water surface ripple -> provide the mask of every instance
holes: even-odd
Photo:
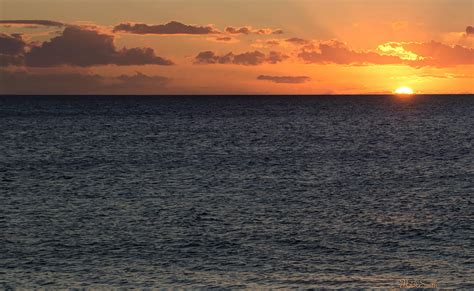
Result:
[[[337,288],[398,287],[399,279],[436,280],[441,288],[474,288],[474,152],[474,100],[472,96],[417,96],[408,99],[391,96],[230,96],[160,97],[116,96],[0,97],[0,286],[7,287],[199,287],[258,288],[296,287]]]

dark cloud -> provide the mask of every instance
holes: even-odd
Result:
[[[310,43],[306,40],[301,38],[294,37],[294,38],[287,39],[284,41],[297,45],[304,45]]]
[[[187,25],[174,21],[173,21],[166,24],[156,25],[149,25],[142,23],[122,23],[114,27],[114,32],[123,32],[135,34],[150,34],[165,35],[182,34],[195,35],[214,34],[219,32],[211,26],[199,26]]]
[[[284,61],[284,60],[289,58],[288,56],[280,52],[272,51],[271,51],[268,56],[267,58],[267,62],[271,64],[275,64]]]
[[[98,75],[74,73],[49,73],[45,74],[35,73],[31,73],[23,71],[17,72],[12,72],[4,70],[0,70],[0,94],[158,94],[164,90],[170,79],[160,76],[149,76],[139,73],[129,76],[125,75],[112,78],[105,77]]]
[[[211,51],[206,51],[198,54],[195,58],[195,64],[231,64],[251,66],[264,64],[266,63],[271,64],[275,64],[281,62],[289,57],[279,52],[271,52],[267,55],[261,52],[257,51],[249,52],[238,54],[234,54],[231,52],[227,54],[220,56]]]
[[[227,33],[234,34],[250,34],[252,31],[253,30],[249,27],[243,27],[239,28],[231,27],[226,27],[225,30]]]
[[[215,38],[215,40],[220,41],[222,41],[227,42],[232,40],[232,38],[230,37],[224,36],[226,37],[219,37]]]
[[[5,25],[12,26],[19,25],[23,26],[25,25],[32,26],[36,26],[36,25],[40,26],[44,26],[61,27],[67,25],[65,24],[60,22],[47,20],[0,20],[0,25]]]
[[[338,41],[330,41],[332,42],[322,43],[315,47],[311,45],[302,48],[298,56],[300,58],[307,63],[322,64],[328,64],[332,63],[337,64],[358,65],[371,64],[400,64],[402,60],[398,57],[394,56],[383,55],[373,52],[360,52],[352,50],[343,43]]]
[[[466,29],[466,35],[469,36],[474,36],[474,27],[472,26],[468,26]]]
[[[41,46],[33,46],[29,52],[25,55],[25,62],[27,66],[36,67],[48,67],[64,65],[86,67],[90,66],[116,64],[117,65],[144,65],[148,64],[163,65],[172,65],[173,63],[169,60],[156,56],[154,50],[150,48],[133,48],[129,49],[125,48],[118,50],[114,44],[114,36],[103,34],[97,31],[79,27],[68,26],[61,35],[43,43]]]
[[[145,65],[149,64],[160,65],[173,65],[173,62],[171,61],[155,55],[154,49],[150,48],[132,48],[130,49],[124,48],[118,51],[117,51],[115,55],[111,58],[111,64],[122,65]]]
[[[247,52],[239,54],[233,56],[233,61],[231,61],[235,64],[242,65],[258,65],[267,62],[267,58],[265,54],[258,51],[253,51],[255,52]]]
[[[273,46],[277,46],[281,43],[277,40],[270,40],[265,43],[268,45]]]
[[[243,27],[227,27],[226,26],[225,31],[230,34],[243,34],[247,35],[252,33],[262,35],[279,34],[283,34],[283,31],[280,29],[271,29],[269,28],[255,29],[249,26],[245,26]]]
[[[193,61],[197,64],[221,64],[232,63],[233,58],[233,54],[231,53],[228,54],[224,56],[219,56],[214,53],[215,52],[209,51],[204,51],[206,52],[201,52],[195,57],[195,61]]]
[[[21,34],[11,34],[11,35],[0,33],[0,67],[13,66],[18,66],[23,64],[23,55],[25,50],[26,44],[23,40]]]
[[[23,53],[26,46],[26,44],[23,40],[21,35],[19,34],[11,34],[11,35],[0,33],[0,54],[9,55],[17,55]]]
[[[272,34],[279,35],[280,34],[284,34],[284,31],[280,29],[279,29],[272,31]]]
[[[270,81],[276,83],[296,84],[299,84],[307,82],[312,79],[311,78],[307,76],[275,76],[261,75],[256,78],[259,80]]]

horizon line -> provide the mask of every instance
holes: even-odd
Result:
[[[179,96],[183,97],[202,96],[234,96],[238,97],[240,96],[244,97],[259,96],[265,97],[266,96],[396,96],[400,97],[429,96],[461,96],[474,95],[474,93],[443,93],[439,94],[435,93],[411,94],[404,95],[391,93],[375,93],[353,94],[277,94],[263,94],[259,93],[251,94],[229,94],[225,93],[199,94],[200,93],[192,94],[181,94],[177,93],[163,94],[105,94],[101,93],[97,94],[68,93],[64,94],[60,93],[48,94],[37,93],[39,94],[0,94],[0,97],[31,97],[38,96],[36,97],[47,96],[62,96],[66,97],[83,96],[87,97],[90,96],[105,96],[103,97],[116,96],[118,97],[123,96],[133,96],[156,97],[164,97]]]

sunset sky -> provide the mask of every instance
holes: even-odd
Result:
[[[0,0],[0,94],[293,94],[381,94],[390,93],[400,86],[408,86],[418,93],[474,93],[474,0],[198,0]]]

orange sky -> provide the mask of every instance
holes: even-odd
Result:
[[[474,93],[474,0],[399,0],[395,1],[375,0],[175,0],[81,0],[0,0],[0,94],[95,94],[349,94],[391,93],[399,86],[409,86],[417,93]]]

